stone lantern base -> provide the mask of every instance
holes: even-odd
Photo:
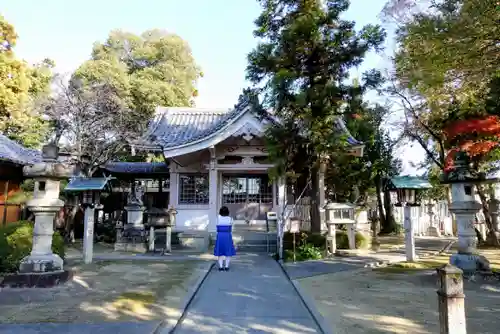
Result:
[[[137,205],[129,205],[124,208],[127,212],[127,223],[117,237],[114,247],[115,251],[120,251],[140,253],[146,253],[148,249],[147,246],[147,237],[145,228],[143,221],[144,207]]]
[[[455,266],[459,268],[463,271],[465,275],[468,275],[480,272],[490,272],[491,270],[489,261],[485,257],[481,255],[473,254],[469,254],[455,253],[450,258],[450,264]]]
[[[441,237],[441,233],[439,229],[435,226],[429,226],[426,232],[427,235],[433,237]]]
[[[72,280],[73,276],[73,272],[70,270],[63,270],[59,271],[50,272],[30,273],[20,273],[11,275],[7,275],[0,279],[0,287],[21,288],[48,288],[65,283],[66,282]]]

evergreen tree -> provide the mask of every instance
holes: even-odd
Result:
[[[373,82],[373,76],[364,76],[365,82],[360,85],[345,84],[350,69],[361,64],[367,52],[374,49],[379,50],[385,38],[385,33],[379,26],[367,25],[357,33],[354,22],[343,20],[340,16],[349,8],[349,0],[258,0],[264,9],[255,22],[257,27],[254,33],[261,41],[249,55],[249,64],[247,68],[247,77],[260,91],[264,107],[272,109],[280,122],[267,133],[270,156],[277,165],[277,172],[282,175],[290,170],[303,171],[310,175],[312,183],[311,227],[313,232],[320,232],[319,197],[320,186],[317,177],[320,166],[324,166],[325,158],[342,149],[345,144],[343,139],[335,125],[336,119],[344,113],[346,102],[355,91],[359,92]]]

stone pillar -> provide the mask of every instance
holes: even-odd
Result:
[[[88,264],[92,262],[93,254],[94,229],[95,211],[92,205],[87,205],[84,212],[84,228],[83,251],[83,257],[84,263]]]
[[[489,270],[489,263],[484,257],[476,254],[477,238],[474,227],[475,215],[481,208],[481,204],[475,200],[473,184],[468,183],[454,183],[451,185],[452,195],[452,202],[449,210],[455,215],[457,223],[458,235],[458,252],[450,257],[450,263],[461,269],[466,273],[472,273],[478,270]]]
[[[466,321],[464,305],[463,280],[463,273],[460,269],[449,264],[437,269],[439,284],[438,292],[438,299],[439,321],[441,334],[466,334]]]
[[[154,252],[155,250],[155,230],[154,226],[150,226],[149,237],[149,241],[148,248],[150,252]]]
[[[26,177],[34,179],[35,183],[33,198],[27,202],[27,206],[31,212],[35,215],[35,221],[33,233],[33,244],[31,253],[20,262],[20,273],[34,273],[57,272],[63,271],[63,261],[59,255],[53,254],[52,249],[52,239],[54,231],[54,226],[53,224],[55,216],[64,205],[63,201],[59,199],[60,187],[60,180],[69,178],[73,172],[73,167],[57,162],[58,152],[57,146],[52,145],[48,145],[43,147],[43,161],[30,166],[24,166],[23,172]]]
[[[356,233],[356,224],[354,223],[350,223],[352,224],[347,224],[347,233],[348,239],[349,249],[356,249],[356,237],[355,239]]]
[[[326,252],[326,256],[335,255],[336,249],[336,227],[334,223],[327,220],[327,229],[328,229],[326,241],[326,246],[325,248]]]
[[[411,207],[407,203],[403,203],[404,215],[405,242],[406,261],[410,262],[414,262],[417,258],[415,250],[415,237],[414,228],[411,215]]]

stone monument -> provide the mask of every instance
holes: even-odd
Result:
[[[144,208],[142,199],[144,192],[141,186],[133,184],[126,203],[128,204],[124,208],[127,213],[127,222],[123,227],[123,231],[115,244],[115,250],[120,251],[128,251],[142,253],[147,252],[146,237],[146,232],[143,220],[144,212],[145,208]]]
[[[482,206],[475,198],[474,184],[487,181],[484,175],[475,171],[470,168],[470,161],[468,155],[464,152],[460,152],[455,155],[454,165],[452,169],[442,175],[442,183],[447,183],[451,184],[452,200],[450,210],[456,217],[458,233],[458,252],[450,257],[450,263],[459,268],[466,274],[471,274],[478,271],[490,271],[490,265],[486,257],[476,254],[477,240],[476,232],[474,228],[475,214],[480,210]]]
[[[429,226],[426,231],[428,236],[437,237],[441,237],[441,233],[438,225],[437,227],[435,223],[435,218],[436,216],[434,212],[434,203],[430,202],[426,205],[427,207],[427,213],[429,217]]]

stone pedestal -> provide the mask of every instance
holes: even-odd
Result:
[[[60,256],[52,252],[52,240],[54,232],[53,223],[55,216],[64,205],[64,202],[58,199],[44,198],[35,198],[27,202],[28,207],[35,216],[35,224],[33,234],[33,245],[31,253],[21,261],[19,273],[35,273],[63,271],[63,261]]]
[[[481,208],[481,204],[475,200],[473,188],[472,184],[455,183],[451,185],[452,191],[452,202],[449,210],[455,215],[457,223],[458,235],[458,253],[451,256],[450,261],[451,264],[461,269],[464,273],[469,274],[478,271],[490,271],[490,266],[488,260],[484,257],[476,254],[477,240],[476,233],[474,229],[475,215]]]
[[[404,204],[404,222],[405,238],[405,242],[406,262],[414,262],[417,258],[415,248],[415,239],[414,226],[412,221],[411,212],[411,206]]]
[[[127,224],[124,225],[120,237],[116,242],[114,247],[116,251],[121,251],[141,253],[147,252],[146,235],[146,231],[143,222],[144,207],[139,205],[129,205],[124,208],[127,212]]]
[[[35,275],[37,280],[51,282],[55,284],[62,278],[72,276],[63,274],[63,261],[60,256],[52,252],[52,241],[54,230],[53,224],[55,216],[64,205],[63,201],[59,199],[60,187],[60,180],[68,178],[72,175],[73,168],[67,165],[57,162],[58,151],[57,146],[49,145],[43,147],[43,161],[30,166],[25,166],[23,170],[24,175],[29,178],[33,178],[35,182],[33,198],[27,202],[27,206],[35,216],[35,221],[33,235],[33,245],[30,255],[21,260],[20,267],[20,281],[28,282],[34,281],[25,275],[31,276]],[[53,275],[54,279],[46,277],[40,279],[40,275],[48,276]]]

